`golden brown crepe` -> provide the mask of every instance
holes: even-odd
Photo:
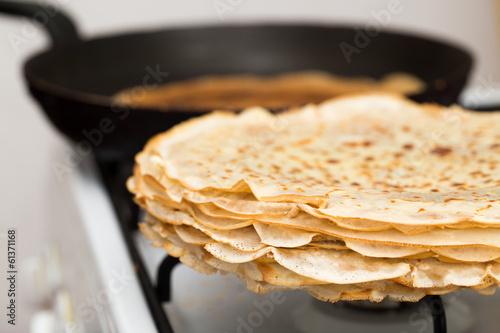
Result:
[[[329,301],[363,299],[379,301],[386,297],[406,301],[416,301],[428,294],[441,294],[467,287],[484,294],[492,294],[500,281],[500,113],[478,114],[455,107],[446,108],[433,105],[420,105],[392,95],[370,94],[341,98],[276,115],[261,108],[251,108],[239,114],[218,112],[189,121],[151,139],[142,152],[137,155],[134,173],[127,184],[137,203],[149,213],[140,228],[155,246],[160,246],[187,265],[204,273],[233,273],[246,282],[250,290],[262,292],[278,289],[303,289],[320,299]]]
[[[151,89],[143,87],[134,87],[120,92],[113,97],[116,103],[156,109],[195,110],[209,111],[214,109],[239,110],[253,106],[260,106],[271,109],[281,109],[300,106],[310,103],[318,103],[334,97],[347,94],[369,92],[389,92],[410,95],[417,94],[425,90],[425,83],[416,77],[407,73],[395,73],[387,75],[380,80],[360,77],[353,78],[336,76],[325,72],[315,71],[289,73],[272,76],[244,75],[230,75],[208,76],[167,83]]]

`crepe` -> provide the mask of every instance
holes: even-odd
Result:
[[[218,112],[186,122],[153,138],[137,156],[133,176],[126,183],[136,202],[148,212],[146,222],[140,228],[155,246],[160,246],[187,265],[205,273],[233,273],[246,282],[249,289],[260,292],[278,289],[303,289],[321,300],[360,299],[381,300],[386,297],[404,301],[415,301],[428,294],[442,294],[466,287],[490,295],[500,282],[500,168],[500,113],[478,114],[455,107],[446,108],[433,105],[420,105],[392,95],[371,94],[341,98],[277,115],[260,108],[251,108],[238,114]]]
[[[215,273],[210,267],[223,273],[234,273],[246,282],[250,289],[260,293],[278,289],[303,289],[308,291],[314,296],[322,300],[335,301],[342,299],[368,299],[379,301],[386,297],[407,301],[415,301],[428,294],[442,294],[466,287],[487,294],[494,292],[493,287],[500,277],[500,264],[476,264],[466,270],[458,263],[443,263],[431,258],[424,260],[407,260],[406,264],[396,260],[379,262],[363,258],[351,251],[330,251],[335,258],[328,258],[327,251],[312,251],[314,256],[295,253],[299,250],[278,251],[279,262],[260,262],[256,260],[240,263],[232,263],[214,256],[208,247],[203,248],[187,244],[174,235],[162,236],[155,234],[152,227],[141,223],[141,228],[150,239],[159,239],[162,246],[172,255],[177,256],[190,267],[202,272]],[[332,274],[331,263],[343,265],[354,265],[355,269],[345,269],[335,270],[336,274]],[[382,275],[391,276],[394,278],[382,280],[378,279]],[[384,267],[385,271],[369,267]],[[326,279],[321,277],[321,272],[326,273]],[[407,266],[412,266],[412,273],[410,274]],[[296,266],[296,261],[306,261]],[[306,273],[298,274],[296,270]],[[228,254],[234,250],[229,249]],[[325,265],[325,260],[330,262]]]
[[[167,177],[179,181],[187,190],[196,191],[208,189],[229,192],[250,190],[260,202],[294,202],[316,206],[319,213],[333,217],[357,218],[402,224],[448,224],[466,221],[498,224],[500,220],[500,173],[495,171],[500,162],[499,127],[500,114],[478,114],[455,107],[448,109],[431,106],[421,106],[395,97],[374,95],[338,99],[316,107],[310,106],[298,111],[275,116],[260,108],[250,109],[238,116],[230,113],[215,113],[186,122],[152,139],[147,149],[152,148]],[[415,151],[424,162],[412,163]],[[450,128],[450,118],[460,120]],[[282,128],[273,130],[277,123],[283,124]]]
[[[439,255],[457,260],[483,262],[500,258],[500,246],[497,240],[499,236],[500,229],[473,228],[459,229],[436,229],[429,232],[412,235],[406,235],[395,229],[373,232],[361,232],[340,228],[330,223],[312,218],[305,215],[289,220],[289,225],[282,224],[278,221],[267,223],[253,220],[239,221],[232,224],[223,219],[207,221],[208,216],[193,214],[194,210],[184,211],[165,206],[159,220],[172,224],[178,224],[180,220],[182,224],[191,226],[205,233],[220,242],[227,244],[238,243],[235,247],[245,251],[254,251],[267,245],[290,248],[312,244],[318,235],[322,235],[324,242],[325,236],[336,241],[341,240],[346,247],[354,250],[362,255],[374,257],[407,257],[418,254],[431,251],[433,255]],[[225,229],[216,229],[219,222]],[[292,222],[294,227],[289,227]],[[232,234],[227,232],[233,230]]]
[[[257,105],[272,109],[281,109],[289,107],[300,106],[310,103],[319,103],[333,97],[348,94],[375,91],[399,93],[409,95],[421,93],[427,87],[423,81],[408,73],[395,73],[387,75],[380,80],[363,77],[356,77],[352,78],[336,76],[326,72],[313,71],[289,73],[270,76],[246,75],[242,74],[211,76],[195,78],[167,83],[152,89],[141,89],[141,87],[134,87],[120,92],[114,96],[115,103],[158,109],[191,110],[208,110],[221,109],[238,110]]]

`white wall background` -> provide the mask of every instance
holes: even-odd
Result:
[[[17,50],[13,48],[8,36],[13,33],[21,34],[26,22],[16,18],[0,16],[0,149],[1,153],[0,176],[1,234],[9,227],[17,227],[19,235],[18,251],[21,261],[38,252],[45,240],[50,238],[52,232],[45,227],[52,216],[47,204],[51,201],[50,188],[58,184],[51,168],[52,155],[64,146],[64,141],[53,129],[28,94],[21,75],[22,63],[31,55],[48,47],[48,41],[44,33],[39,31]],[[139,1],[117,0],[49,0],[58,4],[75,19],[83,35],[87,38],[130,30],[192,24],[255,21],[296,21],[364,24],[374,18],[372,12],[387,9],[390,0],[360,0],[356,1],[340,0],[327,1],[315,0],[220,0],[219,3],[231,4],[232,10],[224,12],[222,21],[215,8],[213,0],[182,1],[178,0],[143,0]],[[500,17],[496,1],[490,0],[399,0],[403,9],[400,14],[393,15],[387,29],[411,31],[450,39],[466,46],[473,51],[477,60],[471,83],[473,88],[484,88],[484,80],[490,80],[489,86],[496,88],[500,79],[500,57],[497,21]],[[31,309],[21,289],[18,332],[27,332]],[[0,284],[0,307],[3,308],[5,288]],[[11,332],[4,329],[5,317],[2,310],[0,327],[2,332]],[[5,257],[5,249],[0,245],[0,256]]]

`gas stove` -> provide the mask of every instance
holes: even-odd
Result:
[[[471,291],[461,291],[441,296],[429,296],[417,303],[401,303],[387,301],[377,304],[366,302],[341,302],[334,304],[322,302],[300,290],[280,291],[259,295],[247,290],[245,283],[231,275],[203,275],[181,264],[162,249],[152,247],[136,226],[142,215],[125,188],[125,181],[132,171],[132,160],[118,161],[95,156],[88,158],[67,175],[54,198],[54,220],[55,240],[32,264],[32,276],[36,276],[38,294],[45,290],[43,297],[53,305],[53,311],[35,316],[32,327],[35,333],[43,325],[53,327],[55,332],[114,332],[127,333],[146,332],[189,333],[193,332],[218,333],[288,332],[293,333],[345,332],[360,333],[396,332],[400,333],[449,332],[453,333],[466,332],[485,333],[500,332],[500,293],[490,296],[483,296]],[[447,329],[441,324],[446,315]]]

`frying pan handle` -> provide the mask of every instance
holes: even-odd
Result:
[[[28,18],[34,23],[42,25],[49,34],[52,40],[54,47],[66,46],[77,43],[81,40],[78,35],[76,27],[70,18],[58,7],[40,3],[19,1],[0,1],[0,13],[22,16]]]

